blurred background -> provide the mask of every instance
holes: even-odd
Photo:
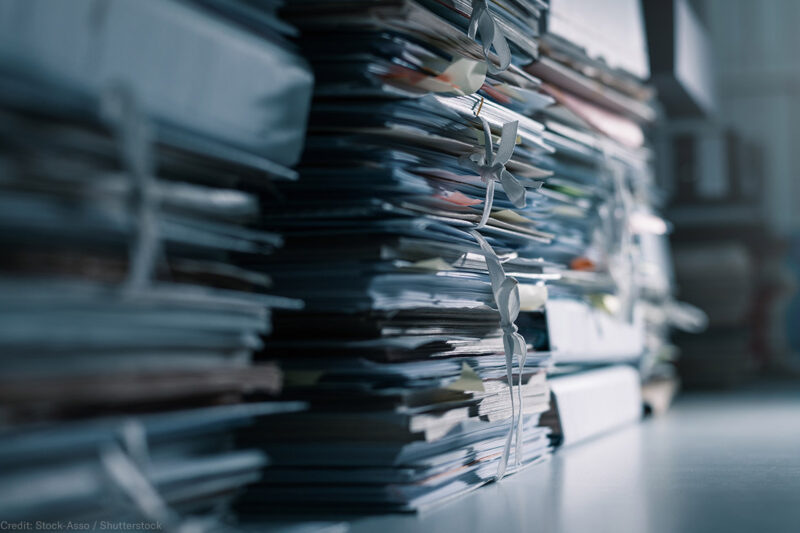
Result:
[[[707,311],[710,326],[701,335],[676,334],[681,378],[686,388],[729,387],[746,382],[759,375],[793,377],[800,368],[800,303],[797,290],[800,267],[800,212],[796,205],[800,196],[798,136],[800,125],[800,58],[796,52],[800,43],[796,22],[800,16],[800,3],[792,0],[753,1],[749,0],[676,0],[674,10],[672,2],[644,2],[653,80],[664,103],[666,119],[656,135],[660,154],[658,178],[666,196],[666,216],[675,225],[672,237],[674,267],[680,298]]]

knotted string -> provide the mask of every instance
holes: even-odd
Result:
[[[503,124],[499,146],[496,155],[493,150],[493,141],[489,123],[481,116],[475,114],[482,122],[484,137],[484,152],[465,155],[460,158],[460,163],[476,172],[487,187],[482,216],[480,222],[469,232],[478,243],[484,255],[490,278],[494,300],[501,318],[500,323],[503,335],[506,370],[511,407],[511,426],[507,435],[496,476],[497,481],[504,476],[507,468],[512,441],[516,433],[515,463],[519,465],[522,459],[523,449],[523,410],[522,377],[527,357],[527,345],[515,323],[520,310],[520,302],[518,282],[515,278],[506,275],[499,258],[493,248],[477,230],[485,226],[490,215],[494,197],[495,182],[499,181],[508,197],[516,207],[523,208],[526,204],[526,188],[504,167],[513,154],[516,143],[518,120]],[[519,381],[517,389],[517,398],[520,407],[517,413],[513,387],[513,356],[517,357],[519,368]]]
[[[527,355],[527,345],[515,323],[520,311],[520,302],[518,282],[515,278],[506,275],[499,258],[491,246],[477,230],[471,229],[470,233],[482,249],[489,274],[494,298],[501,319],[500,323],[503,335],[506,369],[511,405],[511,426],[506,439],[496,477],[498,480],[504,476],[507,466],[513,435],[517,435],[515,456],[517,465],[521,462],[523,445],[522,432],[522,420],[523,398],[521,390],[522,384],[522,376]],[[517,413],[513,390],[513,376],[512,372],[514,355],[517,357],[519,369],[518,399],[519,405],[519,413]]]
[[[137,233],[130,249],[130,267],[125,284],[128,290],[137,291],[146,287],[151,281],[157,257],[160,253],[157,213],[158,195],[154,173],[154,163],[151,127],[145,116],[138,108],[133,94],[124,87],[114,86],[104,94],[101,104],[103,116],[113,125],[119,143],[121,159],[131,183],[131,198],[136,200]]]
[[[517,138],[518,121],[514,121],[503,124],[500,141],[496,155],[493,151],[493,141],[490,127],[487,121],[482,117],[478,116],[482,123],[484,136],[484,153],[478,152],[462,155],[459,159],[460,164],[476,172],[486,185],[486,193],[482,217],[476,229],[484,227],[491,213],[494,196],[495,182],[500,182],[505,192],[515,207],[522,208],[526,205],[526,189],[505,167],[513,154]]]
[[[503,33],[489,10],[488,0],[472,0],[472,11],[468,31],[469,37],[475,40],[476,34],[480,33],[480,38],[489,73],[496,74],[504,71],[509,67],[511,60],[511,54],[509,46]],[[499,59],[499,66],[495,66],[489,58],[492,46]]]
[[[616,203],[622,211],[618,250],[613,252],[609,262],[609,272],[617,285],[621,305],[618,313],[625,321],[633,321],[633,303],[635,299],[635,287],[631,280],[634,278],[633,236],[630,226],[632,207],[634,201],[631,194],[626,185],[625,171],[621,163],[614,159],[606,144],[602,144],[601,148],[605,169],[611,176],[615,188]],[[614,217],[612,212],[610,223],[614,224]]]

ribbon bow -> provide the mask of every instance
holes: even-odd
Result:
[[[147,287],[152,280],[157,261],[163,252],[159,238],[158,217],[157,213],[158,203],[157,181],[155,177],[155,160],[153,152],[153,133],[146,116],[140,108],[133,92],[126,86],[113,85],[105,91],[101,100],[101,113],[114,129],[117,137],[122,161],[131,183],[131,194],[136,211],[133,215],[137,225],[136,235],[130,249],[130,260],[131,266],[126,281],[126,288],[134,293]]]
[[[478,117],[482,121],[485,143],[485,150],[483,154],[478,152],[462,156],[458,161],[463,165],[475,171],[487,186],[483,212],[478,228],[483,227],[488,220],[493,203],[495,182],[499,181],[508,197],[516,207],[521,208],[525,206],[526,189],[511,173],[506,170],[505,165],[510,159],[515,148],[518,124],[518,120],[503,124],[500,142],[496,154],[493,153],[493,143],[489,123],[482,117]]]
[[[486,59],[489,73],[496,74],[504,71],[509,67],[511,60],[511,56],[510,49],[505,37],[491,13],[488,6],[488,0],[472,0],[472,12],[468,29],[468,36],[474,40],[479,32],[484,55]],[[492,46],[493,46],[499,59],[499,66],[496,67],[489,58]]]
[[[520,311],[520,302],[518,282],[515,278],[507,276],[498,257],[493,249],[483,236],[475,230],[469,230],[483,251],[490,278],[494,299],[501,317],[500,325],[503,332],[503,338],[507,377],[511,402],[512,422],[503,450],[496,478],[500,479],[504,476],[507,466],[513,436],[516,432],[516,447],[515,460],[516,464],[520,464],[523,451],[522,419],[523,417],[522,376],[527,356],[527,345],[515,323]],[[517,389],[519,408],[518,413],[514,402],[512,369],[514,356],[517,357],[518,365],[519,383]]]

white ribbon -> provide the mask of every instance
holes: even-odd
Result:
[[[493,154],[493,141],[490,127],[487,121],[482,117],[477,117],[482,121],[485,145],[483,153],[477,152],[461,156],[459,160],[460,164],[474,170],[486,185],[486,194],[482,216],[477,228],[482,228],[486,223],[490,215],[494,196],[495,182],[499,181],[514,206],[521,208],[525,207],[526,189],[505,167],[513,154],[517,138],[518,121],[507,122],[503,125],[497,153]]]
[[[133,94],[126,87],[112,86],[103,96],[101,103],[103,116],[112,124],[118,138],[122,160],[131,182],[131,197],[137,199],[137,234],[130,250],[130,261],[131,265],[126,282],[126,289],[135,291],[146,287],[151,281],[156,261],[161,249],[158,234],[157,212],[158,194],[155,186],[154,167],[154,158],[152,152],[152,134],[150,126],[145,116],[138,108]]]
[[[120,431],[122,446],[116,443],[105,446],[102,450],[100,455],[101,463],[109,477],[115,484],[130,500],[142,516],[155,523],[161,523],[168,529],[172,530],[179,521],[178,517],[169,507],[144,473],[150,457],[144,457],[139,454],[147,449],[146,443],[142,446],[141,440],[146,439],[144,430],[138,422],[130,421],[123,425]]]
[[[486,59],[489,73],[496,74],[504,71],[509,67],[511,60],[511,55],[509,46],[502,31],[495,20],[490,11],[488,5],[488,0],[472,0],[472,11],[468,31],[468,36],[474,40],[479,32],[484,55]],[[496,67],[489,58],[492,46],[493,46],[499,59],[499,66]]]
[[[501,457],[496,479],[501,479],[504,475],[507,467],[512,439],[516,432],[516,442],[515,461],[518,466],[522,458],[523,445],[522,424],[523,412],[522,377],[527,356],[527,345],[515,323],[520,310],[520,302],[518,282],[515,278],[507,276],[498,257],[492,247],[480,233],[474,229],[469,231],[483,251],[490,278],[494,299],[501,318],[500,323],[503,334],[507,378],[511,403],[511,424]],[[517,413],[513,390],[513,376],[512,372],[514,355],[518,358],[519,382],[517,392],[519,408]]]
[[[497,153],[493,153],[493,141],[490,126],[483,117],[477,117],[482,121],[484,137],[484,151],[462,156],[459,163],[474,170],[486,185],[486,194],[481,221],[470,232],[483,251],[491,283],[494,299],[501,317],[500,323],[503,335],[506,369],[511,405],[511,424],[502,453],[496,476],[498,480],[504,476],[507,468],[512,440],[516,432],[515,464],[519,465],[522,459],[523,447],[523,407],[522,378],[527,356],[527,346],[515,323],[520,310],[520,299],[518,282],[515,278],[507,276],[497,255],[491,246],[477,230],[485,226],[491,213],[494,196],[495,182],[499,181],[508,197],[516,207],[523,208],[526,204],[526,188],[504,167],[513,154],[516,143],[518,121],[508,122],[503,125]],[[517,392],[519,411],[517,412],[513,389],[513,356],[517,357],[519,372]]]
[[[204,518],[198,517],[190,517],[184,518],[171,508],[148,478],[145,472],[150,462],[145,428],[137,420],[128,420],[120,429],[121,445],[116,442],[103,447],[100,456],[101,463],[110,480],[128,497],[142,516],[153,523],[160,524],[163,530],[176,533],[205,533],[217,529],[218,521],[213,517]]]
[[[637,288],[633,282],[634,274],[633,236],[630,226],[630,215],[633,209],[634,199],[626,184],[625,170],[622,164],[614,159],[604,143],[601,147],[605,169],[610,174],[615,188],[616,204],[609,216],[610,224],[619,224],[620,231],[618,245],[612,248],[609,260],[609,272],[617,286],[619,299],[621,304],[616,314],[626,321],[631,322],[633,318],[633,311]],[[621,207],[621,216],[615,220],[615,214],[619,211]],[[610,235],[615,235],[616,231],[611,231]]]

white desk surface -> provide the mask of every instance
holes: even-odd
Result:
[[[800,532],[800,384],[779,384],[740,391],[682,395],[668,414],[576,446],[559,450],[547,464],[539,465],[420,515],[385,515],[357,518],[349,524],[353,533],[372,532],[526,532],[627,533],[650,532],[679,533],[702,532]]]

